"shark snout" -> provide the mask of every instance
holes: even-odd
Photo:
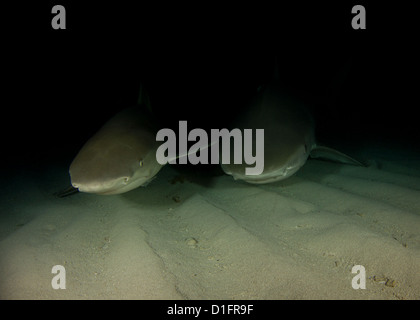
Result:
[[[113,194],[120,193],[119,190],[127,188],[125,187],[131,183],[131,177],[127,176],[118,178],[107,181],[87,181],[89,182],[72,181],[72,186],[82,192],[100,194]]]

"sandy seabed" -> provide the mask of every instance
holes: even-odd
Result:
[[[398,150],[390,151],[371,148],[362,155],[369,163],[368,168],[311,160],[292,178],[277,183],[257,186],[235,181],[228,175],[211,176],[197,172],[181,172],[170,166],[164,167],[150,184],[122,195],[106,196],[79,194],[64,198],[55,198],[52,193],[65,188],[69,182],[67,164],[46,166],[35,170],[23,169],[5,178],[0,187],[0,299],[420,299],[420,156],[412,152]],[[53,265],[63,265],[66,271],[66,290],[54,290],[51,285]],[[366,271],[366,289],[352,289],[353,265],[362,265]]]

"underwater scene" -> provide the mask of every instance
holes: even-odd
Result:
[[[38,28],[19,30],[19,44],[11,40],[8,59],[16,59],[5,91],[13,97],[3,111],[0,199],[0,300],[28,299],[243,300],[354,300],[416,300],[420,299],[420,133],[413,96],[419,89],[406,73],[413,73],[418,55],[408,32],[404,38],[397,28],[386,28],[382,6],[327,5],[283,6],[281,10],[262,6],[230,9],[200,5],[191,8],[139,5],[130,7],[105,5],[88,7],[66,4],[55,8],[44,5],[39,16],[45,22]]]

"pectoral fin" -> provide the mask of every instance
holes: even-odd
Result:
[[[55,196],[61,198],[69,196],[79,192],[79,190],[78,189],[73,187],[74,186],[71,186],[66,189],[59,192],[54,193]]]
[[[345,154],[334,149],[322,146],[316,146],[311,150],[310,155],[311,158],[322,159],[340,163],[353,165],[358,166],[365,166],[365,165],[349,156]]]

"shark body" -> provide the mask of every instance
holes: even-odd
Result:
[[[281,84],[277,81],[273,81],[267,85],[261,88],[246,112],[234,122],[234,126],[240,129],[264,129],[264,171],[259,175],[245,175],[245,164],[221,164],[222,168],[225,173],[232,176],[236,180],[242,180],[249,183],[256,184],[270,183],[286,179],[298,171],[306,162],[309,156],[316,158],[322,158],[338,162],[355,165],[362,165],[360,162],[340,152],[330,148],[316,145],[314,120],[306,106],[295,97],[282,90]],[[256,150],[254,144],[252,150]]]

